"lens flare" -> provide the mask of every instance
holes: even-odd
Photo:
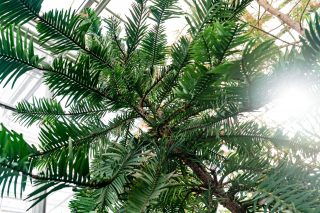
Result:
[[[315,99],[306,88],[300,85],[295,85],[291,86],[288,86],[280,89],[273,102],[269,105],[268,116],[269,117],[276,121],[283,122],[297,121],[303,118],[305,114],[309,112],[312,106],[315,102]]]

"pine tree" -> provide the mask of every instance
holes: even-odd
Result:
[[[26,126],[37,125],[41,128],[38,147],[31,145],[18,133],[2,125],[0,133],[0,182],[3,196],[11,187],[22,196],[27,181],[31,179],[38,188],[27,196],[33,206],[50,194],[63,188],[72,187],[76,194],[70,204],[71,212],[215,212],[220,204],[232,212],[319,212],[320,204],[319,142],[300,135],[289,137],[280,130],[272,128],[247,117],[268,103],[273,91],[271,86],[279,76],[285,76],[294,68],[299,75],[316,85],[319,77],[320,24],[318,16],[310,22],[302,48],[285,53],[280,52],[272,40],[252,39],[246,25],[238,20],[251,0],[192,0],[192,13],[187,15],[188,33],[170,47],[167,43],[164,23],[184,14],[177,6],[178,0],[135,0],[124,28],[114,16],[103,21],[90,10],[78,14],[71,10],[40,12],[43,0],[0,0],[0,83],[13,86],[17,79],[27,72],[40,71],[53,96],[49,99],[35,99],[31,102],[22,101],[15,108],[5,107],[13,112],[17,121]],[[38,55],[34,48],[34,41],[55,57],[51,63]],[[22,29],[22,24],[35,21],[37,33],[34,37]],[[114,115],[107,123],[103,117]],[[101,28],[106,25],[106,31]]]

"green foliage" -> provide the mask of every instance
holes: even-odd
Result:
[[[314,19],[314,20],[309,21],[309,27],[305,32],[306,38],[302,38],[303,45],[302,50],[303,55],[306,61],[308,61],[308,66],[311,66],[311,69],[317,68],[319,64],[319,54],[320,48],[319,44],[320,38],[320,28],[319,17],[318,13],[316,13]]]
[[[244,26],[240,26],[233,23],[223,25],[218,22],[211,25],[211,26],[206,28],[199,36],[200,38],[196,42],[193,47],[193,57],[198,61],[205,64],[208,63],[211,67],[219,65],[224,59],[240,50],[235,49],[240,45],[246,42],[248,38],[243,32]]]
[[[207,28],[199,35],[199,39],[195,41],[191,52],[194,59],[198,61],[200,65],[187,66],[180,82],[180,87],[178,87],[177,93],[179,97],[192,100],[201,98],[204,92],[209,94],[213,91],[209,87],[219,83],[219,81],[224,80],[221,76],[221,74],[226,75],[234,74],[239,68],[239,63],[235,62],[230,66],[230,59],[225,65],[224,62],[227,57],[234,54],[239,50],[234,49],[247,41],[247,37],[242,34],[242,27],[237,26],[234,24],[226,25],[224,26],[218,23],[216,23]],[[218,88],[211,88],[215,90]]]
[[[20,28],[17,28],[13,25],[6,27],[1,27],[0,44],[0,65],[2,69],[0,76],[0,83],[6,81],[5,85],[12,81],[12,87],[17,79],[26,72],[38,67],[38,64],[42,61],[35,53],[32,39],[28,40],[28,34],[22,32]]]
[[[0,14],[1,24],[6,23],[4,24],[8,26],[11,24],[22,24],[26,23],[31,20],[34,19],[34,16],[39,14],[43,1],[44,0],[20,0],[14,1],[8,0],[4,0],[0,2]]]
[[[298,167],[290,165],[282,165],[276,168],[259,180],[260,184],[258,186],[256,191],[252,195],[253,206],[253,210],[255,210],[257,206],[261,206],[265,211],[269,210],[271,212],[287,211],[294,212],[317,212],[319,205],[319,200],[313,198],[318,196],[319,186],[318,188],[319,178],[319,171],[307,168],[302,170],[301,167]],[[285,175],[286,178],[281,178]]]
[[[49,41],[54,42],[50,46],[50,50],[54,51],[55,53],[59,53],[71,50],[77,50],[85,48],[85,41],[84,37],[86,32],[88,28],[91,24],[91,22],[87,23],[86,26],[81,25],[83,20],[80,17],[70,10],[66,11],[60,11],[55,10],[44,13],[40,21],[37,25],[37,29],[40,34],[39,38],[40,42],[45,43]],[[53,28],[56,31],[52,31]]]
[[[53,93],[54,96],[60,96],[67,97],[67,104],[76,102],[86,98],[90,99],[94,101],[98,100],[105,96],[104,91],[100,88],[99,82],[100,70],[96,71],[91,70],[90,58],[85,56],[81,57],[81,55],[75,63],[69,60],[66,60],[62,57],[58,57],[53,61],[52,66],[45,68],[50,72],[45,72],[44,79],[47,84]],[[66,80],[58,84],[56,82],[62,79]]]
[[[21,121],[23,125],[29,126],[39,121],[55,119],[56,117],[64,115],[65,113],[62,107],[58,102],[54,100],[44,99],[33,99],[33,103],[30,103],[25,101],[21,102],[17,105],[16,109],[18,113],[16,114],[17,118],[17,120]]]
[[[160,195],[166,190],[170,187],[171,183],[170,179],[171,179],[173,175],[172,173],[166,174],[162,174],[159,167],[161,166],[160,162],[155,162],[149,161],[149,165],[142,171],[136,175],[138,176],[136,185],[129,194],[128,197],[128,202],[125,208],[127,212],[146,212],[150,205],[155,205]]]
[[[30,170],[31,162],[28,161],[28,157],[32,154],[36,152],[36,149],[28,144],[23,140],[22,135],[15,132],[7,130],[1,123],[0,140],[0,164],[1,166],[0,171],[1,177],[0,175],[1,196],[5,195],[5,190],[8,195],[12,186],[15,198],[19,189],[20,193],[20,197],[22,197],[22,194],[25,189],[27,182],[28,174]]]
[[[166,55],[166,38],[165,31],[164,22],[174,17],[179,14],[179,9],[176,5],[178,1],[176,0],[170,0],[164,1],[160,0],[156,0],[150,8],[151,20],[155,22],[154,26],[147,33],[142,43],[142,49],[146,54],[146,60],[150,62],[150,66],[152,70],[155,64],[156,65],[165,63]]]
[[[207,26],[216,21],[224,22],[225,21],[232,20],[241,14],[241,13],[252,0],[240,0],[232,1],[232,4],[228,1],[220,0],[192,0],[192,13],[187,19],[190,26],[190,31],[193,36],[197,36],[199,32],[200,32]]]
[[[45,123],[49,123],[55,120],[64,119],[70,119],[77,120],[82,122],[93,119],[99,119],[105,115],[108,111],[102,103],[93,104],[87,100],[83,100],[75,104],[70,106],[70,110],[66,112],[60,103],[53,99],[47,99],[44,98],[40,99],[35,99],[31,102],[23,101],[18,104],[15,110],[16,110],[15,116],[17,121],[21,122],[24,125],[29,126],[33,124],[41,122]]]
[[[268,104],[276,82],[290,73],[298,73],[301,80],[312,83],[310,87],[317,92],[318,79],[320,39],[318,14],[311,20],[301,48],[284,53],[270,40],[252,38],[246,25],[237,21],[251,0],[194,0],[190,3],[191,13],[187,15],[188,33],[182,36],[171,46],[167,44],[165,23],[184,14],[178,6],[178,0],[135,0],[123,29],[121,21],[114,17],[103,20],[90,10],[82,11],[80,15],[71,10],[40,12],[42,1],[2,0],[0,4],[0,83],[13,83],[26,73],[36,69],[43,74],[44,83],[53,95],[50,99],[34,99],[30,102],[23,101],[13,108],[15,119],[25,126],[38,125],[40,130],[38,147],[32,146],[20,135],[1,126],[0,135],[0,184],[2,197],[13,189],[14,194],[22,194],[29,178],[38,188],[26,197],[33,206],[54,192],[72,186],[76,194],[70,205],[71,212],[216,212],[220,204],[233,212],[317,212],[320,207],[319,180],[319,146],[317,138],[301,132],[290,136],[280,129],[266,125],[251,117],[255,116],[255,112]],[[37,22],[35,40],[37,45],[54,54],[52,60],[41,59],[36,54],[31,35],[21,30],[19,26],[32,20]]]
[[[137,47],[141,41],[147,29],[146,22],[146,21],[148,17],[148,10],[146,5],[147,1],[148,0],[135,0],[135,2],[132,6],[132,8],[130,11],[130,17],[127,17],[128,23],[127,25],[126,23],[126,31],[127,39],[126,37],[127,49],[127,56],[130,57],[133,52]]]
[[[85,213],[89,212],[94,211],[96,205],[97,197],[101,194],[101,190],[83,190],[81,191],[76,193],[73,200],[70,202],[69,206],[71,210],[71,212]]]

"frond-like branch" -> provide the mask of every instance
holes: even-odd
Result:
[[[147,2],[149,0],[135,0],[135,2],[132,6],[132,10],[130,10],[130,13],[131,17],[127,17],[128,23],[126,24],[127,46],[127,57],[126,61],[128,61],[135,50],[141,41],[147,29],[146,21],[148,17],[148,13]]]
[[[21,25],[28,22],[28,21],[33,20],[35,16],[38,16],[42,6],[43,0],[16,0],[18,1],[12,0],[2,0],[0,3],[0,19],[1,24],[6,24],[4,25],[8,26],[12,24],[17,24]]]
[[[156,162],[152,163],[149,163],[148,167],[141,173],[141,177],[136,181],[138,181],[135,186],[130,193],[128,198],[128,202],[125,208],[129,212],[142,212],[146,211],[149,205],[154,204],[160,195],[167,190],[170,185],[172,181],[171,179],[174,174],[162,174],[160,170],[157,167]]]
[[[50,122],[54,120],[57,120],[61,118],[70,118],[75,120],[84,121],[93,117],[100,118],[107,113],[108,109],[106,109],[104,105],[100,103],[96,104],[90,103],[86,100],[76,104],[72,105],[69,111],[67,112],[63,109],[62,105],[56,101],[52,99],[48,99],[42,98],[44,99],[35,99],[31,102],[23,101],[19,103],[16,108],[10,109],[15,112],[14,114],[16,119],[21,122],[27,126],[31,125],[38,121]]]
[[[5,86],[12,80],[12,86],[14,85],[17,79],[25,73],[33,69],[38,68],[42,60],[35,53],[32,38],[29,42],[28,34],[24,34],[17,26],[17,28],[12,25],[7,28],[3,27],[0,28],[0,65],[1,69],[0,78],[0,83],[6,81]]]
[[[178,0],[155,0],[153,5],[150,7],[151,19],[156,23],[152,28],[147,34],[142,44],[142,49],[147,55],[147,61],[150,61],[150,65],[151,73],[153,73],[154,65],[156,65],[164,63],[166,54],[167,53],[166,48],[166,40],[165,29],[163,25],[165,21],[175,17],[175,16],[179,14],[179,9],[176,5]]]
[[[113,119],[109,124],[105,126],[101,124],[97,125],[97,124],[93,125],[92,121],[90,127],[82,126],[77,125],[72,123],[62,123],[58,121],[54,121],[53,123],[46,124],[41,130],[40,136],[41,146],[42,151],[34,154],[32,157],[37,157],[45,155],[52,153],[56,151],[58,152],[65,148],[67,149],[71,144],[74,149],[90,143],[108,135],[111,131],[122,126],[127,124],[130,121],[136,118],[138,116],[134,113],[125,113],[124,115],[120,115]]]

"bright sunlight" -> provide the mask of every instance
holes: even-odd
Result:
[[[266,120],[287,126],[294,127],[298,123],[303,123],[306,116],[312,114],[312,110],[316,103],[316,99],[314,94],[310,90],[310,86],[303,84],[291,83],[293,84],[286,84],[285,86],[279,87],[278,92],[275,96],[273,101],[267,106],[267,111],[265,115]]]

